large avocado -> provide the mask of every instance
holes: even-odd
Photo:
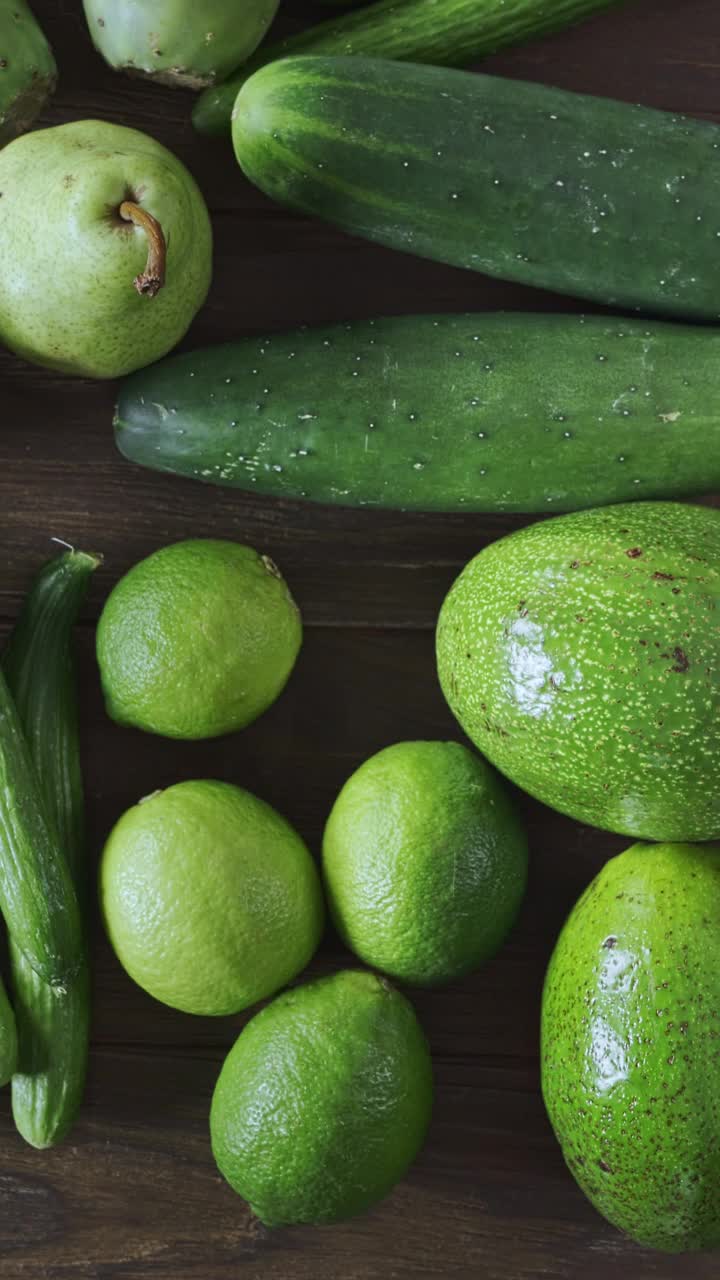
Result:
[[[444,603],[438,624],[437,649],[440,680],[449,705],[467,734],[495,766],[531,795],[585,823],[646,839],[703,841],[720,835],[720,512],[694,505],[647,502],[594,509],[537,523],[488,546],[463,570]]]
[[[586,1195],[604,1216],[642,1244],[673,1252],[720,1245],[720,846],[665,845],[636,845],[607,863],[574,908],[559,938],[546,976],[542,1015],[542,1084],[547,1111],[568,1165]]]

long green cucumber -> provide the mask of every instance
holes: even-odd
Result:
[[[18,1052],[17,1026],[14,1012],[2,980],[0,980],[0,1086],[7,1084],[16,1068]]]
[[[0,670],[0,907],[11,936],[38,974],[51,985],[63,986],[78,969],[82,960],[82,934],[79,908],[70,872],[53,823],[49,818],[31,755],[17,710],[4,674]]]
[[[55,86],[57,70],[53,54],[47,41],[25,0],[0,0],[0,147],[4,145],[29,128]]]
[[[625,500],[706,492],[720,485],[720,331],[613,318],[485,313],[474,315],[391,318],[258,338],[175,356],[133,375],[122,384],[115,419],[117,445],[128,459],[152,468],[261,494],[348,505],[448,511],[564,511]]]
[[[618,306],[704,319],[720,318],[720,128],[700,121],[526,83],[437,68],[358,58],[297,58],[275,63],[257,72],[240,91],[234,112],[233,135],[238,159],[247,176],[274,199],[390,247],[504,278]]]
[[[248,77],[261,66],[290,55],[333,55],[380,56],[389,59],[460,67],[512,44],[521,43],[557,30],[619,3],[619,0],[443,0],[380,0],[366,7],[325,21],[307,30],[262,48],[256,55],[223,84],[207,89],[194,105],[193,122],[198,131],[215,134],[228,133],[235,97]]]
[[[84,830],[83,788],[80,761],[76,680],[71,646],[72,630],[91,575],[100,562],[97,556],[69,550],[50,561],[41,571],[31,589],[4,656],[4,666],[28,740],[48,808],[57,830],[82,903],[85,899]],[[86,950],[79,968],[61,990],[44,983],[11,938],[10,953],[19,1045],[18,1067],[12,1079],[12,1108],[16,1126],[26,1141],[38,1148],[46,1148],[61,1140],[71,1126],[81,1102],[86,1072],[90,1015],[90,968]]]

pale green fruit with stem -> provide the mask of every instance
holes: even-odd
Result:
[[[102,121],[86,120],[23,135],[0,152],[0,341],[25,359],[60,371],[98,378],[115,378],[160,358],[181,339],[205,298],[211,278],[212,236],[206,205],[194,179],[173,154],[146,134]]]

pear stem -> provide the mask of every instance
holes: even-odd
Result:
[[[167,248],[163,230],[159,222],[148,212],[132,201],[124,201],[119,208],[120,217],[145,231],[148,243],[148,255],[145,270],[134,279],[134,285],[138,293],[144,296],[154,297],[164,285],[165,279]]]

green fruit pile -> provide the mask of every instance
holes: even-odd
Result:
[[[365,1209],[388,1192],[407,1169],[422,1144],[431,1115],[432,1081],[428,1048],[410,1003],[384,979],[368,972],[348,971],[282,994],[248,1023],[224,1065],[214,1096],[211,1121],[213,1148],[221,1170],[266,1224],[333,1221]],[[191,781],[151,794],[121,816],[106,842],[100,869],[101,906],[109,940],[128,975],[151,996],[180,1011],[208,1016],[235,1014],[272,995],[299,975],[319,945],[324,915],[320,877],[301,837],[269,805],[238,787],[215,781]],[[528,848],[521,824],[497,774],[466,747],[450,742],[397,743],[369,760],[348,780],[329,817],[323,847],[325,884],[333,915],[348,945],[363,961],[399,980],[430,985],[460,977],[493,956],[514,922],[525,890]],[[132,568],[108,596],[97,631],[97,654],[109,713],[121,724],[174,737],[204,738],[242,728],[269,706],[285,684],[300,647],[300,615],[276,566],[247,547],[221,541],[191,541],[164,548]]]
[[[184,356],[126,384],[114,419],[123,451],[154,469],[285,498],[434,510],[575,511],[530,525],[485,547],[463,570],[441,606],[436,635],[437,674],[449,708],[472,743],[399,741],[372,755],[346,780],[326,818],[319,869],[301,835],[266,802],[233,783],[199,778],[152,792],[120,816],[103,847],[99,893],[106,933],[125,972],[151,997],[187,1015],[234,1016],[268,1000],[244,1025],[217,1078],[210,1115],[212,1151],[223,1176],[267,1226],[334,1222],[372,1207],[407,1173],[429,1130],[433,1090],[430,1050],[411,1003],[390,981],[426,987],[456,982],[493,958],[515,925],[526,890],[529,847],[509,784],[578,822],[640,840],[603,867],[569,915],[547,969],[541,1013],[541,1087],[551,1123],[577,1183],[607,1220],[644,1245],[677,1253],[720,1245],[720,511],[654,498],[690,494],[717,472],[716,332],[695,341],[680,327],[612,319],[495,323],[429,317],[272,338]],[[540,0],[406,0],[402,21],[386,1],[294,38],[289,48],[324,56],[273,60],[286,46],[255,54],[279,1],[84,0],[92,41],[112,68],[205,92],[194,115],[200,130],[232,131],[237,161],[265,194],[392,248],[597,301],[717,321],[714,245],[719,131],[706,124],[544,88],[419,65],[428,59],[451,65],[559,24]],[[107,380],[157,362],[184,337],[212,284],[212,229],[205,201],[188,169],[152,137],[107,121],[83,120],[26,133],[56,83],[55,57],[24,0],[0,0],[0,342],[23,359],[62,373]],[[68,1133],[83,1095],[90,1015],[89,921],[82,886],[82,778],[70,635],[97,557],[67,548],[35,580],[0,668],[0,908],[8,926],[11,999],[0,981],[0,1084],[10,1083],[16,1128],[34,1147],[48,1147]],[[97,629],[97,657],[107,714],[122,727],[188,742],[243,731],[276,703],[300,659],[303,621],[275,562],[244,545],[207,537],[160,548],[127,572],[107,598]],[[326,903],[342,943],[367,966],[294,985],[323,937]],[[613,0],[570,0],[561,20],[583,17]],[[692,236],[678,186],[690,176]]]

